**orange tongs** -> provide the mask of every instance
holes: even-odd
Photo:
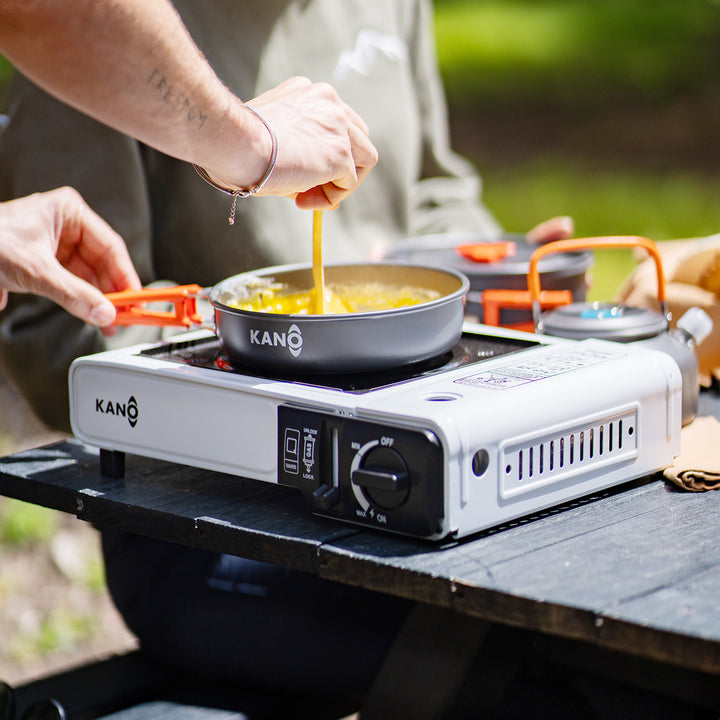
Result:
[[[144,288],[140,290],[127,290],[105,294],[106,298],[110,300],[117,309],[116,319],[113,324],[118,326],[135,325],[175,326],[186,327],[204,324],[204,319],[197,310],[196,298],[205,290],[200,286],[195,284],[160,288]],[[142,307],[143,303],[168,302],[173,304],[175,310],[169,311],[152,310]]]

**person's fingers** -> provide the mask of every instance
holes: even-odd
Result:
[[[348,132],[354,164],[358,171],[362,170],[364,176],[378,163],[378,152],[371,140],[369,133],[365,130],[360,129],[355,124],[349,128]]]
[[[0,311],[4,310],[8,303],[9,295],[8,291],[4,289],[0,289]]]
[[[355,191],[376,164],[378,159],[377,151],[364,133],[356,131],[348,135],[355,138],[351,145],[352,160],[354,164],[347,169],[345,175],[334,180],[296,195],[296,204],[299,208],[316,210],[337,208],[342,201]]]
[[[346,164],[340,169],[343,174],[332,179],[332,184],[337,188],[332,193],[332,199],[338,202],[346,197],[358,187],[362,181],[376,164],[378,160],[378,153],[368,136],[356,128],[352,128],[348,130],[349,149],[350,155],[346,160]]]
[[[299,96],[310,92],[314,94],[314,103],[324,102],[329,103],[345,116],[345,122],[349,125],[356,125],[364,134],[369,135],[369,128],[363,119],[353,108],[343,101],[334,86],[326,82],[313,82],[307,78],[300,76],[296,76],[281,84],[278,88],[286,88],[293,91]]]
[[[85,202],[76,191],[69,188],[62,191],[68,191],[60,208],[63,214],[61,220],[62,226],[57,253],[58,261],[70,271],[104,291],[122,290],[131,287],[140,287],[140,282],[122,238],[98,215]]]
[[[356,112],[342,101],[334,87],[326,83],[312,83],[305,78],[296,76],[255,98],[248,104],[258,109],[277,133],[279,152],[275,169],[261,195],[277,194],[286,195],[300,191],[299,204],[317,209],[335,206],[357,188],[364,178],[377,163],[379,154],[370,139],[368,126]],[[328,199],[324,201],[314,187],[323,187]]]
[[[373,241],[367,254],[365,260],[369,262],[378,262],[383,260],[386,258],[387,250],[387,242],[382,239],[377,239]]]
[[[112,325],[116,317],[116,309],[107,299],[103,298],[102,301],[99,301],[91,306],[90,312],[85,319],[87,323],[102,328],[107,328]],[[110,328],[108,335],[115,335],[115,330]]]
[[[85,322],[101,327],[112,324],[116,315],[115,307],[96,287],[68,271],[58,264],[55,268],[45,273],[43,277],[38,279],[36,286],[31,291],[46,297]]]
[[[306,191],[296,194],[295,199],[295,203],[298,208],[306,210],[331,210],[336,208],[328,198],[322,186],[316,186]]]
[[[76,190],[65,187],[3,203],[4,220],[9,224],[11,241],[14,233],[24,241],[14,247],[0,277],[0,307],[7,305],[7,291],[31,293],[46,297],[90,324],[105,326],[113,322],[116,314],[114,308],[101,292],[141,286],[123,241],[85,202]]]
[[[343,102],[346,112],[353,125],[361,131],[365,136],[370,137],[370,132],[369,127],[359,114],[354,110],[350,106]]]
[[[327,183],[320,187],[329,202],[332,209],[337,208],[342,201],[346,198],[354,191],[354,187],[350,189],[340,188],[334,183]]]
[[[258,109],[269,104],[281,101],[287,103],[295,101],[313,107],[336,108],[335,116],[341,113],[345,116],[341,125],[353,125],[369,136],[369,128],[361,116],[342,100],[336,90],[331,84],[324,82],[318,82],[314,83],[306,77],[300,76],[293,76],[245,103]],[[328,123],[332,125],[337,123]]]
[[[86,207],[85,230],[83,234],[83,241],[79,247],[79,255],[87,265],[93,268],[97,287],[104,291],[113,291],[141,287],[141,283],[133,264],[126,246],[121,237],[90,208]]]
[[[541,244],[572,237],[575,231],[573,218],[566,216],[558,216],[545,221],[537,225],[526,234],[526,239],[531,243]]]

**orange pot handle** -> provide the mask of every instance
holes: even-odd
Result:
[[[508,256],[514,255],[516,248],[515,242],[511,241],[499,241],[497,242],[479,243],[467,244],[456,246],[456,252],[465,258],[473,262],[480,263],[493,263],[498,262]]]
[[[547,255],[554,252],[571,252],[604,248],[629,248],[642,247],[648,252],[655,262],[657,275],[658,299],[663,315],[667,318],[665,278],[661,257],[656,245],[652,240],[639,236],[607,236],[597,237],[578,238],[554,241],[540,246],[533,252],[529,260],[528,279],[528,289],[532,299],[533,317],[537,328],[540,317],[540,275],[538,271],[538,262]]]
[[[106,298],[110,300],[117,309],[116,319],[113,324],[118,326],[139,325],[172,326],[187,327],[203,323],[203,317],[197,312],[196,299],[198,294],[204,289],[200,286],[195,284],[162,288],[144,288],[140,290],[128,290],[105,294]],[[174,311],[151,311],[138,305],[149,302],[172,302],[174,306]]]

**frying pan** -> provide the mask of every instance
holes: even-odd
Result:
[[[307,289],[313,287],[312,268],[308,265],[277,266],[230,277],[207,290],[195,285],[106,294],[118,309],[116,325],[149,324],[190,327],[204,324],[194,302],[199,295],[207,297],[214,310],[214,327],[224,353],[234,365],[262,368],[282,373],[340,373],[377,371],[416,363],[445,353],[457,343],[462,332],[464,298],[469,288],[469,279],[456,271],[425,266],[388,263],[325,265],[326,284],[375,284],[418,287],[436,291],[440,297],[415,305],[376,311],[345,314],[306,315],[271,313],[234,308],[229,304],[259,285],[276,282]],[[137,304],[155,301],[172,301],[175,307],[173,312],[149,311]]]

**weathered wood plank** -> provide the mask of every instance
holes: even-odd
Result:
[[[31,450],[0,460],[0,494],[76,515],[99,526],[134,532],[165,540],[282,564],[317,573],[318,549],[324,542],[343,538],[358,531],[349,526],[315,517],[306,510],[303,499],[297,491],[259,482],[136,456],[128,456],[125,479],[106,479],[99,474],[98,452],[72,440],[52,446]]]
[[[717,611],[720,580],[720,545],[708,528],[720,507],[720,493],[696,494],[677,492],[660,479],[554,513],[441,550],[415,541],[386,540],[368,533],[321,546],[321,576],[379,590],[426,601],[489,620],[554,634],[711,672],[720,672],[720,615]],[[667,607],[671,595],[675,604],[674,611]]]

